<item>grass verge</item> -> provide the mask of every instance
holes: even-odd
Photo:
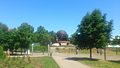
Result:
[[[51,57],[49,57],[45,56],[47,57],[43,57],[29,58],[8,58],[2,61],[0,61],[0,68],[60,68],[56,63]]]
[[[78,62],[80,62],[87,65],[92,67],[93,68],[120,68],[120,61],[109,61],[97,60],[81,60]]]

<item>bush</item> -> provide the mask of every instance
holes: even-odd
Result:
[[[0,60],[5,59],[6,56],[5,55],[4,50],[3,52],[3,47],[0,46]]]
[[[34,49],[34,52],[47,52],[48,48],[49,47],[45,46],[40,45],[42,46],[38,45],[33,47]],[[30,50],[33,50],[31,49],[32,47],[31,48],[30,46]]]

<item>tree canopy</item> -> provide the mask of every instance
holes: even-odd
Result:
[[[50,41],[49,35],[48,32],[44,27],[40,26],[37,28],[36,35],[37,33],[37,39],[41,46],[42,45],[47,45]]]
[[[21,54],[23,50],[27,50],[30,46],[32,43],[39,43],[41,45],[47,45],[51,43],[49,42],[53,42],[53,44],[56,40],[56,33],[53,31],[48,32],[48,30],[46,30],[43,26],[39,26],[36,32],[34,32],[34,30],[33,26],[32,26],[25,22],[26,23],[23,23],[17,28],[10,29],[7,27],[8,26],[2,23],[0,23],[0,46],[2,46],[4,50],[10,49],[10,51],[13,51],[11,52],[18,50],[16,49],[21,49]]]
[[[20,45],[20,47],[24,49],[28,49],[30,45],[31,42],[32,44],[32,36],[34,29],[32,26],[27,23],[22,23],[20,27],[18,27],[18,37]]]
[[[97,9],[96,9],[91,12],[93,13],[87,13],[83,18],[81,22],[78,26],[78,28],[75,34],[73,34],[73,43],[78,45],[78,47],[80,47],[82,49],[90,49],[90,58],[92,58],[91,53],[92,55],[92,53],[91,49],[94,48],[105,48],[108,44],[110,40],[112,28],[112,20],[108,21],[106,19],[106,14],[104,14],[102,15],[101,11]]]

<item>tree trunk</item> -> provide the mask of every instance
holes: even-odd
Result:
[[[13,49],[12,51],[12,56],[13,54]]]
[[[92,58],[92,48],[90,48],[90,61]]]
[[[27,51],[27,56],[28,54],[28,49],[26,49]]]
[[[116,46],[116,56],[118,53],[117,47]]]
[[[104,48],[104,59],[106,62],[106,48]]]
[[[100,48],[100,55],[104,54],[103,53],[102,48]]]
[[[17,55],[17,49],[15,49],[15,55]]]

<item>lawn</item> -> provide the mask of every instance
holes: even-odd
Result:
[[[97,60],[81,60],[78,62],[80,62],[87,65],[92,67],[93,68],[120,68],[120,61],[109,61]]]
[[[56,63],[51,57],[49,57],[45,56],[47,57],[43,57],[29,58],[12,58],[6,59],[2,61],[0,61],[0,68],[60,68]]]
[[[60,52],[59,53],[72,54],[76,54],[76,52],[75,48],[67,48],[59,49],[61,48],[56,48],[56,51]],[[108,55],[120,55],[120,48],[117,48],[117,54],[116,53],[116,48],[107,48],[106,51],[107,56]],[[89,54],[89,51],[91,50],[87,49],[82,49],[78,51],[78,54]],[[93,54],[96,54],[97,53],[96,48],[93,48],[92,51]],[[102,53],[104,51],[103,49]]]

